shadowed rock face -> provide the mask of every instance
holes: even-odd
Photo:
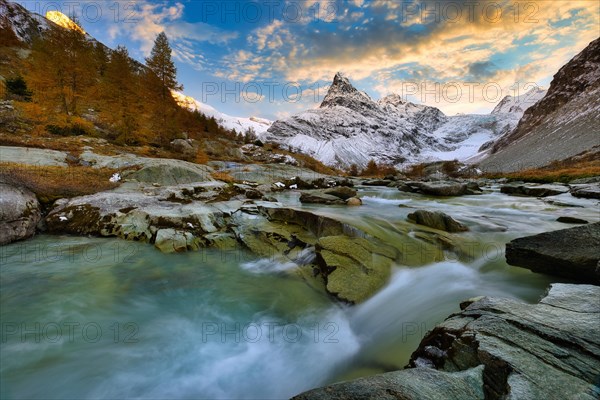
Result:
[[[461,303],[462,312],[451,316],[427,334],[413,355],[407,369],[337,384],[309,391],[294,398],[303,400],[316,399],[446,399],[450,400],[487,399],[597,399],[600,392],[598,381],[600,374],[600,287],[590,285],[552,284],[548,293],[537,305],[526,304],[516,300],[484,297]]]
[[[7,244],[16,241],[28,238],[35,233],[36,225],[40,221],[41,217],[40,205],[35,195],[28,190],[11,186],[0,182],[0,245]]]
[[[585,49],[566,64],[555,74],[545,97],[525,111],[516,128],[503,136],[494,143],[489,156],[480,163],[480,168],[486,171],[507,172],[548,165],[553,161],[566,159],[587,151],[597,152],[600,144],[600,37],[590,43]]]
[[[600,284],[600,223],[592,224],[515,239],[506,245],[506,258],[508,264],[530,269],[535,272],[544,273],[563,277],[586,283]]]
[[[445,213],[439,212],[433,212],[425,210],[418,210],[413,213],[411,213],[407,216],[408,220],[418,224],[441,230],[448,232],[460,232],[467,231],[468,228]]]

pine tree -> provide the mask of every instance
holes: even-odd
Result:
[[[165,33],[161,32],[155,40],[154,45],[149,58],[146,58],[146,64],[162,84],[163,101],[169,95],[171,90],[183,90],[183,86],[177,82],[177,69],[172,59],[172,50],[169,44],[168,39]]]
[[[156,38],[154,44],[150,57],[146,58],[146,64],[149,70],[147,78],[147,87],[150,97],[156,99],[154,104],[155,112],[153,113],[155,122],[155,128],[159,135],[160,144],[164,146],[167,140],[176,134],[175,120],[174,116],[177,106],[172,97],[171,91],[175,90],[179,91],[184,89],[177,81],[177,70],[172,59],[172,51],[165,33],[161,32]]]

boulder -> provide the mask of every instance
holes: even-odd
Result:
[[[254,200],[258,200],[263,198],[264,194],[259,191],[255,189],[249,189],[245,191],[245,194],[246,198]]]
[[[448,181],[431,182],[409,181],[398,187],[398,190],[408,192],[414,192],[434,196],[461,196],[467,194],[467,184],[458,182]]]
[[[580,198],[600,199],[600,184],[596,183],[592,184],[571,185],[570,191],[572,196]]]
[[[367,180],[362,182],[362,185],[367,186],[388,186],[391,182],[392,184],[392,180],[384,179],[370,179],[372,180]]]
[[[366,300],[383,287],[389,278],[393,261],[396,257],[396,250],[373,239],[355,238],[340,235],[334,236],[320,237],[316,245],[317,261],[321,273],[325,278],[327,291],[341,300],[351,303],[359,303]]]
[[[598,399],[598,379],[600,372],[600,287],[590,285],[552,284],[547,294],[535,305],[512,299],[479,297],[461,303],[462,311],[452,315],[425,335],[418,348],[412,355],[407,369],[363,378],[312,390],[294,397],[299,400],[334,399],[356,400],[361,399],[495,399]]]
[[[440,212],[435,212],[424,210],[418,210],[407,215],[408,220],[417,224],[448,232],[461,232],[468,231],[467,227],[455,220],[447,214]]]
[[[197,146],[194,146],[194,141],[190,139],[174,139],[170,144],[172,150],[182,155],[187,157],[191,157],[197,154],[198,150]]]
[[[27,189],[14,187],[0,182],[0,245],[6,244],[31,237],[35,232],[36,226],[41,218],[40,205],[35,195]]]
[[[0,146],[0,160],[3,162],[7,162],[39,166],[53,166],[68,167],[66,160],[68,153],[60,151],[45,149],[6,146]]]
[[[341,205],[345,204],[344,200],[336,196],[330,195],[323,192],[313,191],[306,191],[301,194],[300,199],[300,203],[313,204],[337,205]]]
[[[578,218],[566,216],[561,216],[556,219],[557,223],[558,222],[573,224],[588,224],[588,222],[589,221]]]
[[[356,196],[357,192],[357,191],[349,187],[345,186],[338,186],[328,189],[323,192],[325,194],[334,196],[339,198],[343,200],[348,200],[348,199]]]
[[[513,195],[527,196],[538,197],[545,197],[558,195],[569,192],[569,188],[565,185],[553,184],[554,185],[546,184],[542,185],[530,184],[510,184],[508,185],[503,185],[501,188],[501,193]]]
[[[515,239],[506,245],[506,259],[508,264],[529,269],[536,272],[559,276],[580,282],[587,283],[600,284],[600,233],[600,222],[591,224]]]
[[[346,205],[351,206],[359,206],[363,204],[361,199],[357,197],[353,197],[346,200]]]
[[[172,229],[161,229],[156,232],[155,247],[164,253],[183,252],[190,250],[198,250],[199,246],[199,242],[191,233]]]
[[[375,399],[388,400],[435,400],[439,399],[450,400],[484,399],[483,384],[483,365],[463,372],[450,373],[427,368],[419,368],[396,371],[336,384],[306,392],[292,398],[292,400],[359,400]]]

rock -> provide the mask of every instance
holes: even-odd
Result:
[[[578,218],[566,216],[561,216],[556,219],[557,222],[567,223],[574,224],[588,224],[588,221]]]
[[[478,184],[479,183],[472,181],[470,181],[466,183],[467,187],[466,194],[471,195],[476,195],[484,193]]]
[[[345,186],[338,186],[333,188],[325,190],[323,194],[331,195],[339,198],[343,200],[347,200],[351,198],[356,196],[357,192],[357,191],[349,187]]]
[[[559,276],[575,280],[579,282],[600,284],[600,270],[599,266],[600,256],[600,223],[590,224],[516,239],[506,244],[506,259],[508,264],[526,268],[536,272]]]
[[[176,139],[171,141],[170,145],[172,150],[178,153],[187,157],[193,156],[197,154],[198,148],[193,145],[194,142],[190,139]]]
[[[595,177],[582,178],[573,180],[569,182],[570,185],[577,184],[583,184],[600,183],[600,176],[593,176]]]
[[[306,392],[292,398],[292,400],[360,400],[374,399],[389,400],[435,400],[439,399],[450,400],[484,399],[483,384],[483,367],[481,366],[462,372],[449,373],[428,368],[419,368],[396,371],[336,384]]]
[[[367,180],[362,182],[362,185],[367,186],[388,186],[391,182],[392,184],[392,180],[384,179],[370,179],[372,180]]]
[[[259,191],[255,189],[249,189],[245,191],[245,194],[246,198],[254,200],[258,200],[263,198],[264,194]]]
[[[452,315],[425,335],[418,348],[412,355],[407,369],[345,382],[299,394],[295,399],[343,399],[347,400],[370,399],[560,399],[598,399],[598,379],[600,372],[600,287],[591,285],[552,284],[546,296],[536,304],[527,304],[518,300],[486,297],[474,298],[462,303],[463,311]]]
[[[161,159],[164,161],[153,163],[138,170],[123,174],[124,178],[140,182],[151,183],[157,183],[163,186],[175,185],[209,181],[215,180],[211,176],[212,170],[208,167],[179,160],[165,159]]]
[[[68,167],[66,160],[68,153],[60,151],[44,149],[6,146],[0,146],[0,160],[3,162],[7,162],[39,166],[55,166]]]
[[[580,198],[600,199],[600,184],[595,184],[571,185],[570,191],[572,196]]]
[[[325,277],[327,291],[342,300],[352,303],[359,303],[369,298],[385,285],[390,275],[392,262],[396,257],[396,250],[373,239],[369,240],[362,238],[353,238],[346,236],[328,236],[319,238],[316,246],[317,260],[321,273]]]
[[[547,184],[543,185],[533,185],[535,184],[523,185],[525,184],[519,185],[509,184],[501,187],[501,193],[513,195],[529,196],[536,197],[542,197],[553,196],[569,192],[569,187],[562,185],[551,185]]]
[[[363,204],[361,199],[357,197],[353,197],[346,200],[346,205],[351,206],[359,206]]]
[[[450,181],[430,182],[408,181],[403,185],[399,186],[397,190],[409,192],[415,192],[433,196],[461,196],[467,194],[467,184],[463,183]]]
[[[199,246],[198,241],[190,232],[180,231],[173,229],[161,229],[156,232],[155,247],[164,253],[183,252],[189,250],[198,250]]]
[[[338,197],[320,192],[314,191],[309,192],[303,192],[300,197],[300,202],[308,204],[323,204],[328,205],[345,204],[344,200]]]
[[[440,212],[433,212],[425,210],[418,210],[407,215],[408,220],[417,224],[448,232],[461,232],[468,231],[468,228],[455,220],[447,214]]]
[[[35,232],[36,226],[41,218],[40,205],[35,195],[27,189],[14,187],[0,182],[0,245],[6,244],[31,237]]]

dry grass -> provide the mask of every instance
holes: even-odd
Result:
[[[295,153],[280,149],[276,148],[273,148],[273,153],[280,154],[288,155],[292,157],[297,161],[299,166],[309,169],[315,172],[327,175],[342,175],[341,171],[335,169],[327,166],[321,162],[306,154],[299,153]]]
[[[23,186],[35,193],[40,201],[47,204],[57,199],[91,194],[114,188],[119,184],[110,182],[109,178],[117,171],[109,169],[98,169],[90,167],[76,166],[65,167],[49,166],[35,166],[12,163],[0,163],[0,181],[18,186]]]
[[[600,159],[597,152],[583,157],[578,157],[553,163],[546,167],[530,169],[511,173],[499,174],[486,174],[485,177],[494,179],[501,178],[507,178],[513,181],[521,181],[541,183],[561,182],[566,183],[576,179],[600,176]]]
[[[235,181],[234,177],[229,174],[230,173],[220,171],[216,171],[216,172],[211,173],[211,175],[214,179],[228,183],[234,183]]]

